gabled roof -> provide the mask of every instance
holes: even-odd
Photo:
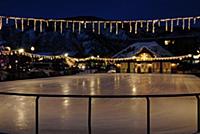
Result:
[[[113,57],[130,57],[135,56],[139,53],[145,49],[152,53],[155,57],[169,57],[173,55],[167,50],[160,46],[157,42],[153,41],[151,42],[138,42],[131,45],[114,55]]]

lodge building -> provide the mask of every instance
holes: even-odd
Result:
[[[190,62],[192,56],[191,54],[180,56],[174,56],[168,51],[162,47],[157,43],[157,42],[154,41],[150,42],[138,42],[131,45],[118,53],[111,58],[107,58],[91,57],[83,59],[79,59],[78,63],[80,68],[84,66],[84,68],[95,68],[95,64],[97,66],[112,66],[111,69],[116,69],[118,73],[176,73],[177,71],[177,66],[178,66],[180,62],[185,61]]]

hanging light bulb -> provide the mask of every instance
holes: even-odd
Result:
[[[29,19],[27,19],[27,26],[29,26]]]
[[[162,26],[161,25],[161,21],[159,19],[158,21],[158,27]]]
[[[165,31],[168,31],[168,20],[165,20]]]
[[[124,27],[124,23],[125,22],[121,21],[122,30]]]
[[[69,25],[69,23],[66,19],[66,29],[68,29]]]
[[[146,24],[146,30],[148,33],[149,29],[149,21],[147,19]]]
[[[85,30],[87,27],[87,22],[85,20],[84,25]]]
[[[57,23],[55,19],[54,21],[54,32],[58,31],[57,30],[57,26],[56,28]]]
[[[36,31],[36,23],[37,23],[36,19],[34,19],[34,31]]]
[[[60,22],[60,32],[62,35],[63,31],[63,25],[61,20]]]
[[[75,23],[76,22],[72,21],[72,32],[75,32]]]
[[[174,23],[173,25],[173,19],[171,19],[171,30],[170,30],[172,33],[174,28],[173,27]]]
[[[78,24],[79,22],[79,30],[78,31],[80,35],[81,29],[81,22],[79,20]]]
[[[22,17],[21,22],[21,31],[24,31],[24,19]]]
[[[140,21],[140,27],[143,28],[143,21]]]
[[[116,35],[118,35],[118,22],[116,22]]]
[[[188,30],[192,29],[191,28],[191,18],[188,18]]]
[[[182,29],[185,30],[185,18],[183,18],[182,21]]]
[[[110,31],[112,34],[112,22],[110,20]]]
[[[152,27],[152,33],[155,33],[155,24],[157,21],[158,20],[153,20]]]
[[[129,32],[132,33],[132,21],[129,21]]]
[[[49,22],[50,21],[46,20],[46,26],[49,27]]]
[[[44,31],[43,30],[42,25],[42,20],[40,20],[40,32]]]
[[[196,24],[196,19],[198,18],[194,17],[193,20],[193,24]]]
[[[10,18],[6,17],[6,24],[8,24],[9,19]]]
[[[106,22],[104,22],[104,29],[106,29]]]
[[[135,34],[139,33],[138,32],[138,22],[136,20],[135,25]]]
[[[99,20],[98,23],[98,33],[100,36],[101,30],[100,32],[101,25]]]
[[[92,25],[92,31],[95,32],[95,22],[93,20]]]
[[[177,24],[176,22],[177,27],[179,24],[179,19],[180,18],[176,19]]]
[[[2,20],[2,16],[0,16],[0,31],[2,28],[2,23],[3,25]]]
[[[17,19],[15,17],[15,29],[18,29]]]

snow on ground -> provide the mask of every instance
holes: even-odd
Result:
[[[28,93],[33,93],[68,94],[117,94],[162,94],[185,93],[189,93],[200,92],[200,79],[192,75],[151,74],[94,74],[90,75],[82,75],[59,77],[39,79],[13,81],[0,83],[0,91]],[[124,133],[131,134],[143,134],[146,130],[146,99],[94,99],[92,102],[92,132],[95,134],[120,134]],[[87,134],[87,99],[57,98],[40,98],[40,134]],[[182,97],[180,98],[158,98],[151,99],[151,114],[152,132],[160,134],[186,134],[196,132],[196,102],[194,97]],[[34,105],[35,98],[31,97],[16,97],[0,96],[0,103],[1,107],[0,112],[0,133],[15,134],[30,134],[34,133]]]

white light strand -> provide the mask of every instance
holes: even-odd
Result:
[[[194,17],[193,20],[193,24],[196,24],[196,19],[198,18]]]
[[[113,30],[112,26],[112,22],[110,22],[110,33],[112,33],[112,28]]]
[[[146,21],[146,32],[150,31],[149,30],[149,21]]]
[[[165,31],[168,31],[168,20],[165,20]]]
[[[124,23],[125,22],[121,21],[121,26],[123,30],[124,27]]]
[[[24,31],[24,19],[22,17],[21,22],[21,31]]]
[[[49,22],[50,21],[46,20],[46,26],[49,27]]]
[[[64,22],[60,21],[60,32],[62,35],[63,31],[63,23]]]
[[[29,26],[30,25],[29,20],[28,18],[27,20],[27,26]]]
[[[129,32],[132,33],[132,21],[129,21]]]
[[[58,31],[57,30],[57,23],[58,22],[54,21],[54,32]]]
[[[15,20],[15,29],[18,29],[18,25],[17,22],[18,24],[16,17]]]
[[[92,32],[95,32],[95,22],[92,22]]]
[[[169,31],[173,32],[174,27],[174,23],[173,25],[174,21],[175,20],[171,19],[171,30]]]
[[[107,23],[105,21],[104,23],[104,29],[106,29],[106,27]]]
[[[140,21],[140,27],[143,28],[143,21]]]
[[[101,25],[99,20],[98,23],[98,32],[99,36],[101,33],[100,29],[101,31]]]
[[[70,28],[69,27],[69,23],[66,19],[66,29]]]
[[[72,32],[75,32],[75,22],[73,20],[72,25]]]
[[[158,20],[153,20],[152,27],[152,33],[155,33],[155,24],[157,21]]]
[[[183,17],[182,22],[182,29],[185,30],[185,19]]]
[[[138,22],[136,20],[135,25],[135,34],[139,33],[138,32]]]
[[[116,35],[118,35],[118,22],[116,22]]]
[[[36,23],[37,23],[36,19],[34,19],[34,31],[36,31]]]
[[[3,24],[2,20],[2,16],[0,16],[0,31],[2,28]]]
[[[79,22],[79,27],[78,32],[80,35],[81,31],[81,22]]]
[[[40,32],[44,31],[43,30],[42,25],[43,24],[41,19],[40,21]]]
[[[158,27],[162,26],[161,25],[161,21],[159,19],[158,21]]]
[[[7,16],[6,18],[6,24],[10,23],[9,22],[9,18]]]
[[[192,29],[191,28],[191,18],[188,18],[188,30]]]
[[[87,22],[84,22],[84,27],[86,30],[87,26]]]
[[[180,18],[176,19],[176,25],[179,26],[179,19]]]

